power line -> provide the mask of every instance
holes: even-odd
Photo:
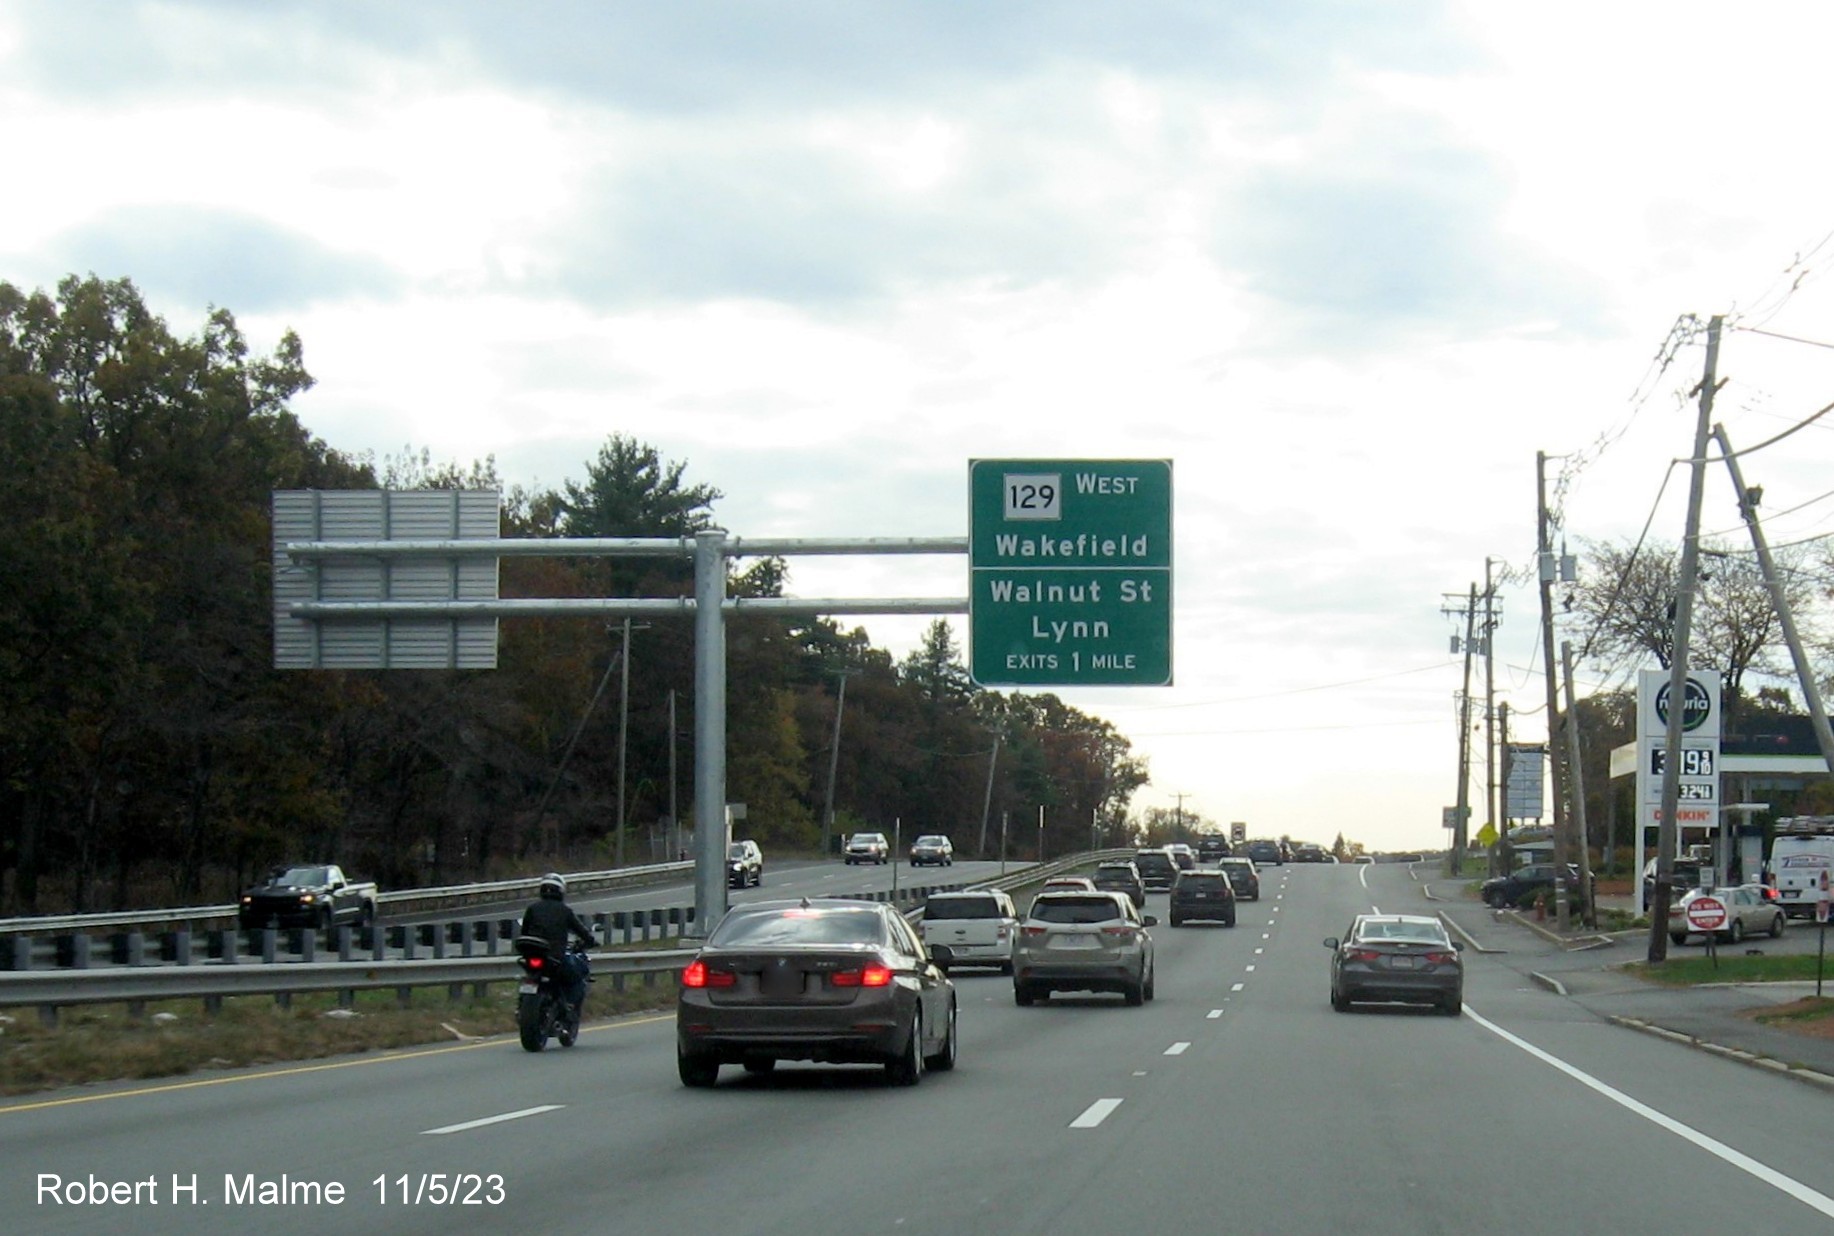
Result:
[[[1437,663],[1383,673],[1357,679],[1305,686],[1280,691],[1241,696],[1154,705],[1116,705],[1110,710],[1146,712],[1204,707],[1279,698],[1319,691],[1359,685],[1441,669],[1455,663],[1449,660]]]

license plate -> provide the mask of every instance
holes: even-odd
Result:
[[[525,982],[519,984],[518,989],[519,994],[528,995],[532,995],[537,994],[539,989],[537,984]]]
[[[1093,935],[1076,933],[1054,936],[1051,940],[1051,947],[1061,949],[1087,949],[1099,947],[1099,940]]]
[[[761,989],[766,996],[775,997],[787,997],[801,995],[804,990],[804,978],[802,970],[789,966],[770,966],[765,969],[762,976]]]
[[[1410,969],[1415,967],[1416,962],[1416,958],[1409,956],[1395,956],[1390,959],[1390,963],[1391,968],[1402,969]]]

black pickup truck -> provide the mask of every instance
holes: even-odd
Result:
[[[261,928],[271,924],[281,927],[333,928],[344,924],[361,925],[375,921],[378,887],[373,883],[351,883],[334,863],[275,867],[266,882],[245,891],[239,899],[238,920],[243,929]]]

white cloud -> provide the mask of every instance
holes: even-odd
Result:
[[[0,277],[45,286],[71,270],[130,276],[180,328],[222,303],[262,341],[296,327],[318,383],[296,409],[335,448],[390,454],[409,444],[464,463],[494,453],[507,480],[553,486],[577,478],[609,432],[633,434],[727,494],[719,513],[739,535],[960,535],[969,457],[1172,457],[1178,493],[1177,687],[1065,694],[1138,734],[1156,781],[1142,798],[1278,831],[1409,846],[1435,843],[1455,756],[1441,592],[1461,592],[1491,557],[1520,568],[1533,548],[1534,451],[1577,473],[1561,491],[1571,537],[1635,538],[1689,432],[1698,349],[1684,351],[1635,415],[1629,399],[1676,316],[1745,307],[1782,332],[1834,339],[1819,282],[1830,256],[1788,266],[1830,231],[1828,177],[1803,135],[1818,115],[1826,17],[1786,4],[1637,11],[1558,2],[1552,7],[1185,3],[917,6],[865,19],[851,5],[550,7],[537,22],[487,4],[56,5],[0,4],[0,137],[35,188],[0,201]],[[1829,353],[1741,332],[1726,343],[1723,413],[1738,441],[1755,441],[1834,397]],[[957,560],[793,561],[791,588],[802,595],[961,595]],[[1821,495],[1830,439],[1811,431],[1762,459],[1771,510]],[[1529,591],[1510,591],[1498,673],[1531,709],[1540,694]],[[928,620],[860,620],[901,654]],[[1814,505],[1780,523],[1806,535],[1831,519]],[[1679,530],[1678,481],[1656,527]]]

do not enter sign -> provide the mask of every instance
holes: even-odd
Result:
[[[1725,904],[1717,898],[1706,896],[1696,898],[1687,905],[1686,916],[1689,927],[1696,932],[1717,932],[1725,927],[1728,915]]]

